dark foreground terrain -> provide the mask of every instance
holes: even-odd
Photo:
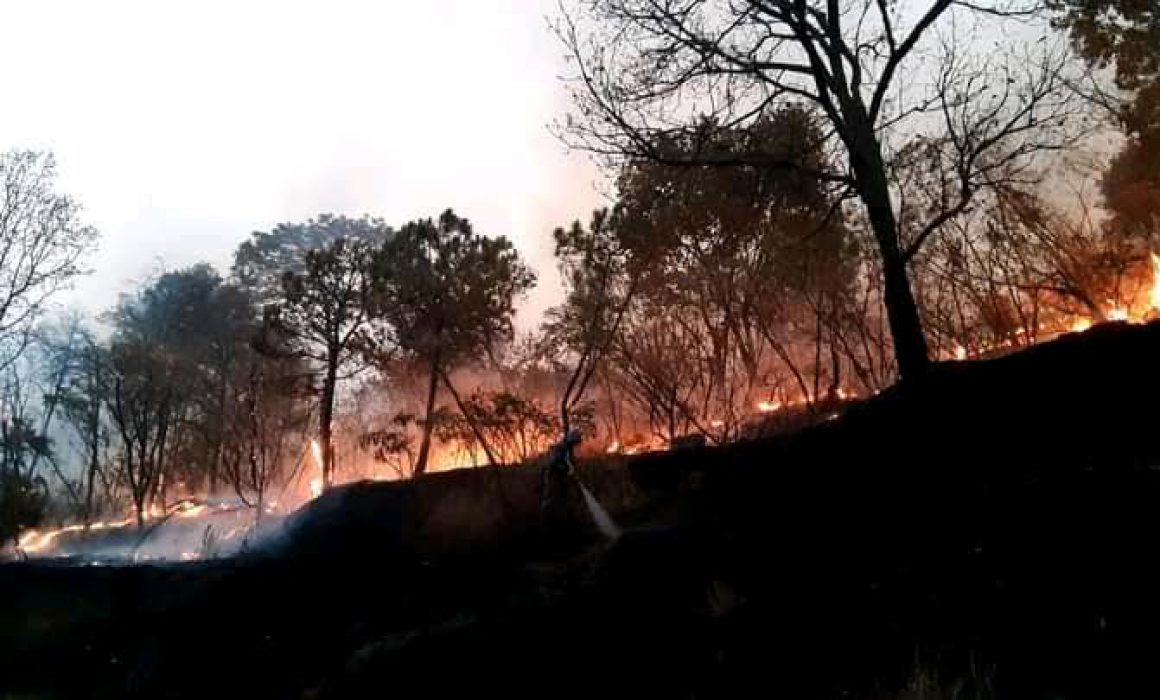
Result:
[[[548,547],[536,528],[537,476],[533,470],[477,470],[440,474],[413,483],[351,485],[333,491],[296,516],[286,539],[264,556],[168,567],[66,567],[35,563],[0,566],[0,690],[0,697],[277,698],[443,697],[467,692],[480,697],[1094,698],[1160,697],[1160,473],[1160,326],[1104,326],[999,360],[943,365],[927,380],[889,391],[848,411],[844,417],[791,436],[585,466],[585,479],[628,531],[614,546],[603,544],[576,498],[570,532]]]

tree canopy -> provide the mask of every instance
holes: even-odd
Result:
[[[430,418],[433,414],[437,386],[440,379],[460,404],[447,370],[463,363],[481,360],[512,336],[515,302],[535,283],[535,275],[522,263],[512,243],[504,237],[489,238],[476,233],[470,222],[447,209],[436,219],[422,219],[408,223],[387,240],[374,260],[375,310],[392,330],[399,349],[429,372],[425,415],[427,419],[415,471],[420,474],[426,469],[430,442]]]

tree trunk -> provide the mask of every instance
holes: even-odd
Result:
[[[84,524],[87,529],[91,523],[93,512],[94,485],[99,468],[100,442],[99,405],[91,412],[88,438],[90,451],[87,482],[86,487]]]
[[[432,361],[430,373],[422,438],[418,457],[413,472],[413,476],[421,476],[426,472],[429,455],[432,427],[431,422],[435,401],[438,381],[440,373],[439,366],[439,359],[437,358]]]
[[[893,209],[885,167],[872,125],[867,122],[861,129],[854,125],[851,152],[851,164],[859,184],[858,193],[866,209],[883,264],[884,298],[900,379],[908,379],[924,374],[930,367],[928,350],[916,302],[908,280],[905,257],[900,244],[897,222]]]
[[[815,409],[815,404],[820,400],[820,385],[822,368],[821,364],[822,346],[823,342],[822,333],[822,319],[821,302],[819,301],[815,306],[815,343],[814,366],[814,376],[812,396],[807,398],[809,398],[808,406],[812,414]]]
[[[135,513],[138,530],[143,530],[145,523],[145,507],[146,493],[142,492],[134,492],[133,494]]]
[[[217,413],[214,438],[214,443],[208,482],[208,494],[212,496],[217,490],[221,467],[225,427],[226,396],[228,387],[225,377],[225,370],[219,367],[219,374],[217,404]]]
[[[460,396],[454,387],[447,373],[441,371],[442,378],[446,387],[451,394],[457,406],[467,423],[475,438],[479,443],[487,458],[490,466],[497,466],[498,462],[485,437],[479,428],[474,419],[467,410]]]
[[[332,426],[333,413],[337,376],[337,352],[329,352],[322,390],[321,402],[319,414],[320,451],[322,456],[321,473],[323,491],[330,487],[333,475],[334,465]]]
[[[829,345],[831,369],[831,380],[827,392],[828,395],[831,400],[837,399],[841,385],[841,362],[839,353],[838,342],[832,329],[835,322],[831,316],[830,326],[831,325],[830,341]]]
[[[913,295],[901,255],[897,255],[895,259],[884,261],[885,303],[893,340],[895,355],[899,370],[900,379],[910,379],[926,373],[930,366],[928,350],[916,302]]]

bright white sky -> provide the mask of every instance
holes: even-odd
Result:
[[[54,150],[61,175],[60,189],[82,201],[85,220],[102,231],[101,251],[90,261],[95,274],[80,283],[66,302],[98,313],[149,272],[206,260],[226,271],[233,250],[250,232],[328,212],[378,215],[395,225],[453,207],[488,235],[509,235],[540,274],[541,284],[524,309],[524,324],[558,297],[558,283],[551,255],[551,228],[586,216],[599,202],[596,171],[582,154],[568,154],[546,128],[567,106],[559,76],[563,53],[545,25],[554,0],[388,0],[307,2],[203,0],[199,2],[10,0],[0,5],[0,65],[6,66],[0,124],[0,146]]]

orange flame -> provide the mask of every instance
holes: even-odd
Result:
[[[311,479],[309,483],[310,499],[316,498],[322,493],[323,487],[323,480],[322,476],[323,464],[323,456],[321,447],[319,443],[316,439],[311,439],[310,446],[312,457],[320,476]]]
[[[1075,320],[1070,327],[1069,330],[1077,333],[1085,331],[1091,328],[1093,324],[1089,318],[1082,317]]]
[[[1153,277],[1149,301],[1151,310],[1160,311],[1160,256],[1155,253],[1151,253],[1152,273]]]
[[[174,512],[175,516],[181,518],[196,518],[210,508],[206,504],[187,502],[183,502],[177,506]]]
[[[32,554],[45,552],[51,548],[57,538],[64,534],[85,530],[85,524],[72,524],[57,529],[44,531],[36,530],[28,530],[21,534],[17,541],[18,548],[24,552]],[[135,518],[129,517],[118,521],[95,521],[88,526],[89,531],[96,531],[119,528],[128,526],[135,522]]]
[[[316,439],[312,439],[310,444],[312,456],[316,466],[321,470],[323,463],[323,457],[321,447]]]

